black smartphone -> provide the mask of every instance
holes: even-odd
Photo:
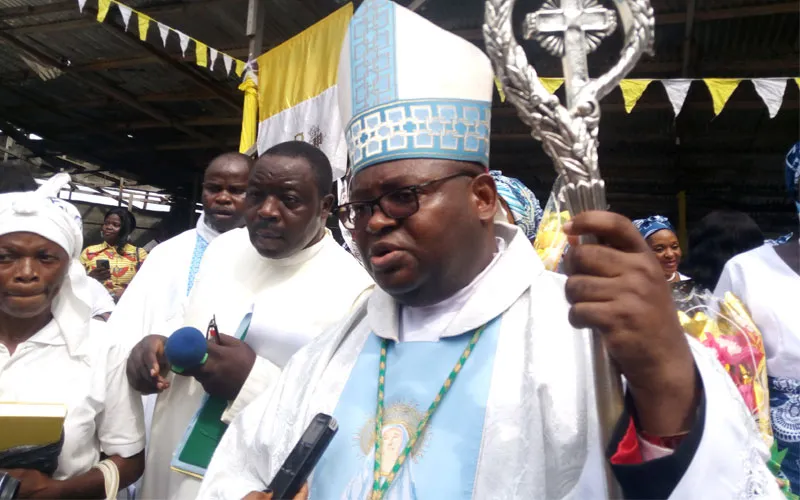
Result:
[[[97,268],[100,269],[110,269],[110,265],[109,261],[104,259],[99,259],[101,260],[97,260]]]
[[[332,416],[320,413],[314,417],[302,436],[271,482],[269,488],[273,493],[273,500],[294,499],[332,440],[338,429],[338,424]]]

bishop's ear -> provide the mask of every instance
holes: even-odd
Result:
[[[490,221],[494,218],[497,208],[498,199],[496,186],[494,180],[487,172],[474,178],[471,184],[472,190],[472,194],[476,209],[482,221]]]

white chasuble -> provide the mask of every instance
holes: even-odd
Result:
[[[508,245],[458,314],[441,334],[442,339],[455,338],[497,318],[499,322],[485,407],[462,407],[463,412],[483,412],[473,478],[459,478],[469,487],[456,498],[493,499],[593,499],[605,497],[603,465],[605,459],[600,447],[589,349],[589,331],[573,329],[567,321],[569,306],[564,297],[564,277],[545,271],[526,237],[513,226],[496,222],[496,232]],[[378,288],[330,335],[318,338],[294,355],[271,392],[257,399],[230,426],[212,461],[199,494],[202,499],[239,499],[251,491],[264,491],[315,413],[335,414],[356,367],[370,355],[375,334],[385,338],[400,339],[398,303]],[[782,498],[765,464],[768,454],[740,397],[721,366],[706,349],[689,339],[704,389],[704,411],[698,423],[697,442],[684,461],[687,468],[667,494],[674,499]],[[316,487],[320,476],[314,473],[310,480],[311,492],[322,492],[312,500],[347,499],[330,483]],[[345,456],[338,473],[356,488],[364,470],[363,461],[350,468]],[[474,458],[465,453],[464,464],[447,464],[448,472],[461,465],[467,470],[474,468],[467,463]],[[421,491],[419,482],[413,492],[419,498],[431,498],[434,492]],[[426,451],[435,448],[436,432],[425,438]],[[411,464],[413,477],[422,478],[420,460]],[[323,460],[335,463],[339,457],[334,446]],[[368,396],[353,411],[370,412]],[[442,359],[446,372],[454,360]],[[363,425],[359,421],[345,424],[349,427]],[[679,447],[674,455],[686,455]],[[642,481],[654,479],[641,474]]]

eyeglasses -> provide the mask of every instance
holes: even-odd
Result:
[[[460,177],[475,177],[475,175],[462,172],[416,185],[403,187],[384,194],[370,201],[346,203],[336,209],[337,214],[344,227],[349,230],[363,230],[374,213],[374,207],[379,206],[384,215],[392,219],[399,220],[407,218],[416,213],[420,209],[419,200],[420,191],[429,186],[440,183]]]

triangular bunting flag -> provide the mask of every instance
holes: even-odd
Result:
[[[620,86],[623,96],[626,113],[630,113],[646,89],[652,81],[648,79],[625,79],[620,82]]]
[[[245,62],[240,60],[236,60],[236,67],[235,71],[237,75],[237,76],[241,77],[244,71],[246,66]]]
[[[729,98],[736,89],[741,81],[740,79],[708,78],[702,80],[705,82],[712,97],[715,116],[719,114],[723,109]]]
[[[127,31],[132,11],[130,7],[120,3],[116,3],[117,7],[118,7],[124,23],[125,31]]]
[[[196,65],[203,67],[207,67],[208,65],[207,59],[208,55],[208,47],[203,43],[199,42],[195,39]]]
[[[209,47],[210,58],[209,63],[209,69],[212,70],[214,69],[214,65],[218,56],[218,52],[217,49],[211,48]]]
[[[98,4],[97,19],[98,22],[104,22],[108,12],[110,4],[110,0],[98,0]]]
[[[175,30],[178,35],[181,49],[182,49],[183,57],[185,57],[189,42],[189,36],[179,31]]]
[[[552,94],[556,92],[563,84],[564,80],[563,78],[538,78],[547,91]]]
[[[223,60],[226,72],[226,75],[229,75],[232,67],[233,62],[233,58],[227,54],[223,54]]]
[[[798,77],[794,78],[795,81],[799,88],[800,88],[800,77]]]
[[[762,99],[767,107],[770,119],[777,114],[781,107],[787,82],[785,78],[776,78],[774,79],[754,79],[753,84],[757,93]]]
[[[506,101],[506,97],[502,87],[502,85],[498,78],[495,75],[494,82],[500,98],[501,102],[505,102]]]
[[[151,19],[150,17],[140,12],[137,12],[138,16],[139,36],[141,41],[146,41],[149,27]]]
[[[169,27],[159,22],[157,22],[157,24],[162,41],[164,47],[166,47],[167,40],[170,29]]]
[[[670,80],[664,80],[661,82],[664,87],[668,98],[673,108],[675,119],[679,115],[691,85],[692,79],[672,79]]]
[[[78,0],[79,8],[79,12],[83,13],[82,12],[86,2],[86,0]]]

